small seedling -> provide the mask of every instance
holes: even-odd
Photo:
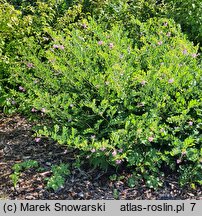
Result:
[[[113,195],[114,199],[118,200],[119,198],[119,193],[117,189],[114,189],[113,191]]]
[[[52,168],[51,169],[53,174],[50,178],[46,178],[47,182],[47,188],[49,189],[53,189],[55,191],[62,187],[64,185],[65,181],[65,177],[69,175],[70,174],[69,165],[67,164],[61,163],[60,165],[56,165],[52,166]]]
[[[117,179],[117,175],[115,174],[112,175],[108,178],[112,181],[116,181]]]
[[[14,172],[10,175],[10,177],[13,183],[14,187],[15,189],[16,187],[18,182],[21,174],[24,170],[27,170],[31,168],[37,168],[39,165],[37,161],[33,160],[29,160],[16,164],[14,164],[12,168]]]

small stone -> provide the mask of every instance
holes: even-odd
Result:
[[[190,193],[188,193],[186,194],[192,197],[194,197],[194,194]]]
[[[79,194],[78,192],[78,196],[81,198],[84,198],[84,194],[85,193],[81,192]]]

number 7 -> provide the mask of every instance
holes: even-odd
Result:
[[[191,211],[193,211],[196,204],[197,203],[189,203],[193,206],[192,207]]]

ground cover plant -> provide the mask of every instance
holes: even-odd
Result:
[[[202,122],[201,118],[202,112],[202,67],[200,58],[201,28],[201,3],[188,1],[180,7],[176,1],[142,1],[114,1],[73,1],[67,4],[66,1],[22,1],[20,5],[18,1],[2,1],[1,9],[1,26],[4,30],[1,34],[1,72],[0,76],[1,82],[0,88],[1,92],[0,105],[3,112],[8,113],[19,112],[38,123],[35,127],[35,142],[39,142],[44,137],[50,138],[69,149],[78,150],[78,159],[88,161],[92,167],[106,170],[113,166],[117,171],[126,167],[131,170],[132,176],[129,180],[129,184],[139,184],[142,180],[149,188],[156,188],[162,185],[162,177],[171,173],[176,173],[181,186],[189,185],[193,188],[202,184],[202,151],[201,144]],[[46,187],[56,189],[64,183],[64,178],[71,173],[63,163],[62,175],[56,165],[53,174]],[[187,19],[181,19],[184,8],[192,12]],[[17,170],[12,176],[16,185],[19,174]]]

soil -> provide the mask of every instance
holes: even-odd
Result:
[[[19,115],[11,116],[6,116],[0,113],[0,199],[13,200],[19,199],[22,200],[50,200],[54,199],[67,200],[111,200],[115,199],[130,200],[164,200],[179,199],[183,200],[188,199],[197,199],[202,200],[202,188],[198,186],[195,190],[188,187],[180,188],[175,178],[176,175],[168,176],[164,179],[164,183],[162,187],[156,190],[150,189],[145,186],[143,181],[141,186],[128,187],[127,180],[130,175],[124,170],[120,173],[116,174],[124,176],[121,180],[109,180],[112,173],[110,170],[106,172],[94,169],[88,166],[84,166],[78,167],[72,166],[70,175],[66,179],[64,186],[56,191],[51,190],[46,188],[46,178],[51,176],[51,166],[63,163],[73,164],[75,162],[76,152],[67,149],[66,147],[62,146],[51,140],[45,139],[41,139],[38,143],[34,138],[31,124],[23,117]],[[10,176],[13,172],[12,167],[14,164],[29,160],[27,159],[36,160],[40,165],[41,169],[30,169],[23,172],[20,176],[17,186],[14,189]]]

